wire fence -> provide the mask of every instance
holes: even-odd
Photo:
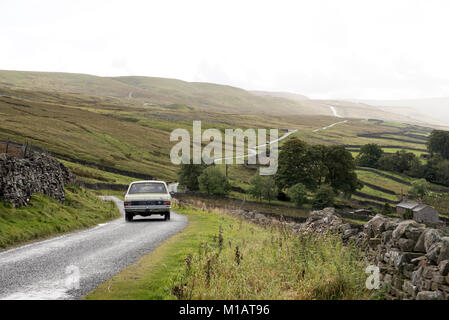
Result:
[[[22,158],[26,157],[32,150],[33,149],[32,145],[27,142],[21,145],[7,140],[6,141],[0,140],[0,154],[6,154]]]

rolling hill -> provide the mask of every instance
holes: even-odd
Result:
[[[19,98],[27,98],[27,91],[40,92],[39,99],[35,94],[32,98],[40,101],[62,103],[58,95],[64,94],[64,98],[76,100],[81,96],[83,101],[106,103],[113,105],[149,108],[162,107],[179,108],[217,113],[235,114],[284,115],[302,115],[335,116],[335,110],[339,116],[347,118],[376,119],[401,122],[412,124],[442,126],[445,122],[432,119],[418,112],[407,113],[402,110],[397,110],[374,106],[370,104],[337,100],[312,100],[300,94],[284,92],[248,91],[235,87],[210,83],[190,82],[174,79],[132,76],[122,77],[102,77],[84,74],[41,72],[11,71],[0,71],[0,94],[7,95],[6,89],[13,89],[17,93],[22,89],[23,93]]]
[[[425,113],[435,119],[440,119],[440,121],[445,123],[449,123],[449,97],[442,97],[438,98],[414,99],[390,100],[362,100],[360,101],[368,104],[377,106],[383,110],[388,111],[386,112],[406,113],[410,115],[419,114]]]
[[[0,71],[0,87],[15,89],[64,93],[119,99],[120,103],[145,106],[152,105],[184,105],[201,110],[226,113],[275,114],[331,115],[330,109],[325,106],[305,104],[292,100],[268,96],[264,97],[255,95],[245,90],[229,86],[209,83],[187,82],[181,80],[149,77],[101,77],[82,74],[13,71]]]

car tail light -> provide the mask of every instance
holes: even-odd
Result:
[[[170,205],[170,201],[164,201],[164,205]]]
[[[130,206],[131,204],[131,202],[124,202],[124,206]]]

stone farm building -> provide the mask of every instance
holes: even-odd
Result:
[[[397,213],[404,219],[412,219],[420,223],[431,224],[435,224],[439,223],[439,212],[432,207],[422,203],[406,200],[404,200],[396,206]]]

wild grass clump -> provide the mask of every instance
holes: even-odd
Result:
[[[300,236],[283,227],[271,226],[264,228],[241,221],[233,224],[223,224],[209,242],[201,243],[196,253],[188,255],[184,261],[185,264],[180,273],[173,279],[172,294],[179,299],[318,299],[322,300],[337,299],[369,299],[369,293],[365,286],[366,276],[361,252],[352,247],[344,246],[340,238],[329,234],[325,235],[310,234]]]

